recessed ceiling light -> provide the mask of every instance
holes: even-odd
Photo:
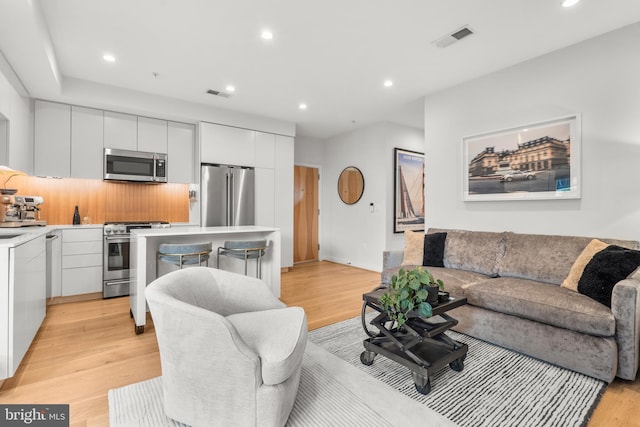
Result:
[[[274,35],[273,34],[270,30],[265,30],[261,32],[261,37],[266,40],[270,40],[273,39]]]
[[[116,60],[114,55],[108,53],[103,55],[103,59],[107,62],[113,63]]]
[[[562,6],[565,7],[570,7],[575,5],[581,0],[565,0],[562,2]]]
[[[235,92],[235,86],[231,85],[228,85],[224,88],[229,92]]]
[[[392,87],[393,85],[393,81],[389,80],[385,80],[383,84],[385,88],[386,87]]]
[[[302,110],[306,110],[307,108],[307,104],[303,103],[300,103],[299,105],[299,109]]]

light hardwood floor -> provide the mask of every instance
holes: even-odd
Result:
[[[108,390],[161,375],[159,355],[152,322],[149,318],[143,334],[135,335],[132,321],[129,316],[129,301],[125,298],[68,303],[50,306],[44,323],[16,375],[5,381],[0,390],[0,403],[69,403],[71,410],[71,426],[108,426]],[[363,293],[376,287],[380,274],[329,262],[313,262],[294,266],[292,271],[282,275],[282,300],[289,305],[298,305],[304,308],[308,316],[309,328],[313,329],[359,315]],[[640,381],[633,382],[616,380],[607,389],[589,424],[589,427],[640,426],[637,409],[640,404]]]

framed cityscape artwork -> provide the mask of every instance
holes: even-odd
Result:
[[[407,230],[418,231],[423,231],[425,223],[424,210],[424,153],[421,153],[398,148],[394,148],[394,233],[401,233]]]
[[[463,138],[463,172],[463,201],[526,200],[557,199],[575,199],[581,197],[580,153],[581,140],[579,116],[576,115]]]

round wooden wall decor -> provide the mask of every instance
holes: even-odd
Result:
[[[354,204],[358,202],[363,195],[364,187],[364,178],[360,170],[353,166],[349,166],[342,171],[338,180],[338,191],[340,199],[346,204]]]

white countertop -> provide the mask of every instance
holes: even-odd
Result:
[[[279,230],[278,228],[257,226],[213,227],[203,227],[191,225],[181,225],[176,227],[161,229],[135,229],[131,231],[131,237],[150,237],[173,236],[181,236],[211,234],[221,235],[225,234],[242,233],[266,233]],[[14,247],[46,234],[57,230],[70,229],[77,229],[102,228],[103,224],[85,224],[83,225],[59,225],[27,227],[7,228],[0,228],[0,247]],[[1,238],[6,235],[15,236],[11,238]]]
[[[41,236],[45,235],[53,230],[53,228],[45,226],[34,226],[32,227],[6,228],[0,228],[0,247],[6,248],[7,247],[14,247],[25,243]],[[16,236],[9,238],[1,238],[4,236]]]
[[[30,226],[10,228],[0,228],[0,247],[14,247],[25,243],[36,238],[58,230],[67,229],[78,229],[103,228],[103,224],[83,224],[81,225],[59,225],[37,226]],[[2,238],[2,236],[17,236],[12,238]]]
[[[211,227],[189,226],[179,226],[179,227],[152,229],[137,229],[131,230],[131,237],[151,237],[174,236],[200,235],[205,234],[222,234],[245,233],[268,232],[278,231],[278,228],[257,226],[223,226]]]

